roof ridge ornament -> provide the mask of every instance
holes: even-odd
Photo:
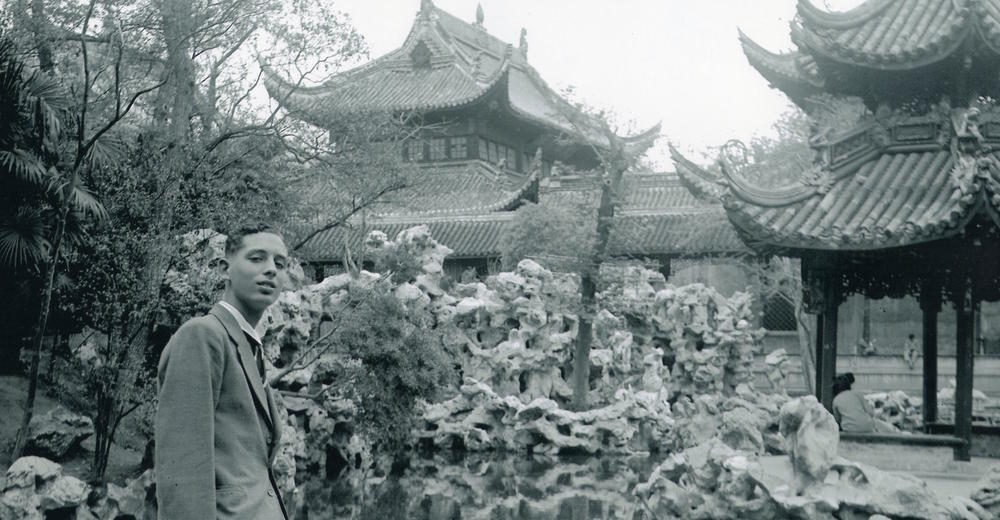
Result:
[[[435,9],[435,6],[432,0],[420,0],[420,7],[416,17],[420,18],[427,19]]]
[[[528,45],[527,36],[527,32],[526,28],[522,27],[520,31],[519,45],[518,47],[525,59],[527,59]]]
[[[483,8],[481,3],[477,3],[477,6],[475,14],[476,19],[475,24],[478,27],[483,28],[483,24],[485,16]]]

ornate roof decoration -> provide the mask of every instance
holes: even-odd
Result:
[[[373,111],[426,112],[464,107],[487,99],[497,99],[515,115],[549,130],[567,134],[588,143],[607,147],[608,142],[595,121],[581,113],[552,89],[528,63],[526,37],[518,48],[491,35],[482,27],[482,9],[477,8],[477,24],[467,23],[438,8],[429,0],[423,0],[408,36],[400,48],[357,68],[342,73],[321,86],[305,87],[288,82],[272,69],[263,64],[265,86],[271,96],[298,117],[318,126],[325,127],[340,113]],[[431,52],[429,58],[418,67],[413,53],[421,44]]]
[[[815,63],[811,56],[800,52],[792,52],[781,54],[769,52],[750,38],[739,29],[739,39],[745,55],[750,63],[769,83],[773,88],[777,88],[785,92],[798,106],[804,106],[807,98],[823,92],[824,80],[820,75]]]
[[[676,167],[678,176],[683,185],[696,197],[702,200],[722,203],[721,199],[726,190],[724,179],[708,172],[683,156],[673,145],[669,144],[669,150]]]
[[[917,116],[883,110],[852,131],[815,139],[811,144],[819,156],[812,170],[803,173],[802,179],[779,190],[764,190],[750,185],[723,159],[723,170],[728,188],[722,198],[730,218],[748,242],[760,247],[837,250],[862,250],[909,245],[958,235],[981,208],[995,218],[1000,207],[1000,110],[952,109],[944,102],[929,113]],[[710,178],[709,172],[690,173],[694,165],[673,151],[679,170],[689,177]]]
[[[749,61],[773,86],[780,89],[802,107],[805,97],[819,89],[835,94],[857,95],[865,99],[871,107],[887,101],[897,105],[928,93],[956,95],[956,99],[966,97],[969,93],[995,96],[1000,90],[993,78],[1000,67],[1000,0],[870,0],[847,12],[828,12],[814,5],[814,0],[798,0],[797,15],[791,25],[791,38],[799,50],[785,53],[773,53],[765,50],[741,33],[740,40]],[[972,67],[986,74],[969,74]],[[959,82],[954,76],[966,74],[967,78]]]

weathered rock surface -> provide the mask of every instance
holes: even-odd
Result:
[[[971,499],[995,515],[1000,515],[1000,465],[995,465],[989,469],[977,483],[976,489],[971,495]]]
[[[789,401],[781,410],[781,427],[789,441],[788,471],[793,475],[790,483],[780,470],[766,469],[756,456],[746,451],[734,449],[719,437],[710,438],[702,444],[673,455],[655,469],[648,480],[636,486],[635,491],[641,501],[648,504],[654,517],[666,518],[733,519],[768,519],[835,520],[873,518],[939,520],[982,520],[994,518],[991,513],[972,500],[961,497],[942,498],[930,490],[924,482],[911,476],[885,472],[863,464],[847,461],[835,455],[836,438],[832,438],[833,450],[827,448],[831,442],[830,433],[836,434],[836,424],[831,427],[825,415],[829,415],[811,396]],[[752,418],[741,412],[729,417],[744,416],[739,420],[749,422]]]
[[[801,493],[823,482],[837,456],[837,450],[839,442],[839,429],[835,419],[813,396],[807,396],[787,402],[780,410],[779,431],[785,438],[786,448],[792,463],[793,474],[796,493]]]
[[[94,426],[90,418],[70,411],[63,407],[59,406],[42,415],[37,415],[32,418],[29,428],[30,432],[28,441],[25,452],[56,460],[62,460],[73,453],[82,441],[94,433]]]
[[[16,460],[7,470],[3,491],[0,495],[0,518],[7,520],[42,520],[48,513],[63,510],[74,510],[84,503],[89,491],[88,486],[81,480],[71,476],[63,475],[61,465],[40,457],[27,456]]]

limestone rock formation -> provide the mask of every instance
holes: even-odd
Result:
[[[801,493],[822,483],[836,458],[839,441],[839,429],[835,419],[813,396],[807,396],[787,402],[780,410],[779,432],[785,437],[786,446],[792,465],[796,493]]]
[[[59,464],[40,457],[28,456],[16,460],[7,470],[4,487],[0,496],[0,518],[7,520],[41,520],[49,515],[69,511],[65,514],[75,514],[75,510],[85,501],[89,490],[84,482],[74,477],[62,474],[62,468]]]
[[[789,456],[787,470],[763,465],[753,453],[735,448],[723,441],[724,427],[719,435],[671,456],[657,467],[646,481],[636,486],[635,493],[641,502],[647,504],[652,515],[659,518],[766,519],[780,518],[810,520],[886,518],[891,519],[986,520],[995,516],[972,500],[961,497],[944,498],[931,491],[925,483],[911,476],[885,472],[863,464],[848,461],[835,456],[836,425],[830,425],[825,411],[813,397],[804,397],[787,402],[781,409],[780,425],[789,443]],[[730,413],[730,420],[753,422],[749,413]],[[990,492],[973,496],[990,504]],[[992,480],[988,478],[983,487],[988,488]]]
[[[94,433],[94,426],[90,418],[70,411],[63,407],[59,406],[44,414],[33,416],[29,428],[29,437],[25,452],[56,460],[62,460],[69,455],[79,446],[82,441]]]
[[[976,490],[971,494],[971,498],[981,506],[995,515],[1000,515],[1000,465],[994,465],[980,479],[976,485]]]

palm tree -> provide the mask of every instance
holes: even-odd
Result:
[[[71,242],[79,220],[86,215],[103,215],[104,211],[97,199],[79,182],[78,161],[68,174],[61,171],[60,153],[72,147],[73,138],[67,130],[74,124],[74,100],[55,78],[41,72],[28,73],[15,44],[6,34],[0,33],[0,268],[14,276],[41,275],[42,290],[34,333],[28,392],[22,424],[13,454],[19,456],[25,444],[36,392],[39,351],[46,328],[61,241],[68,235]]]

